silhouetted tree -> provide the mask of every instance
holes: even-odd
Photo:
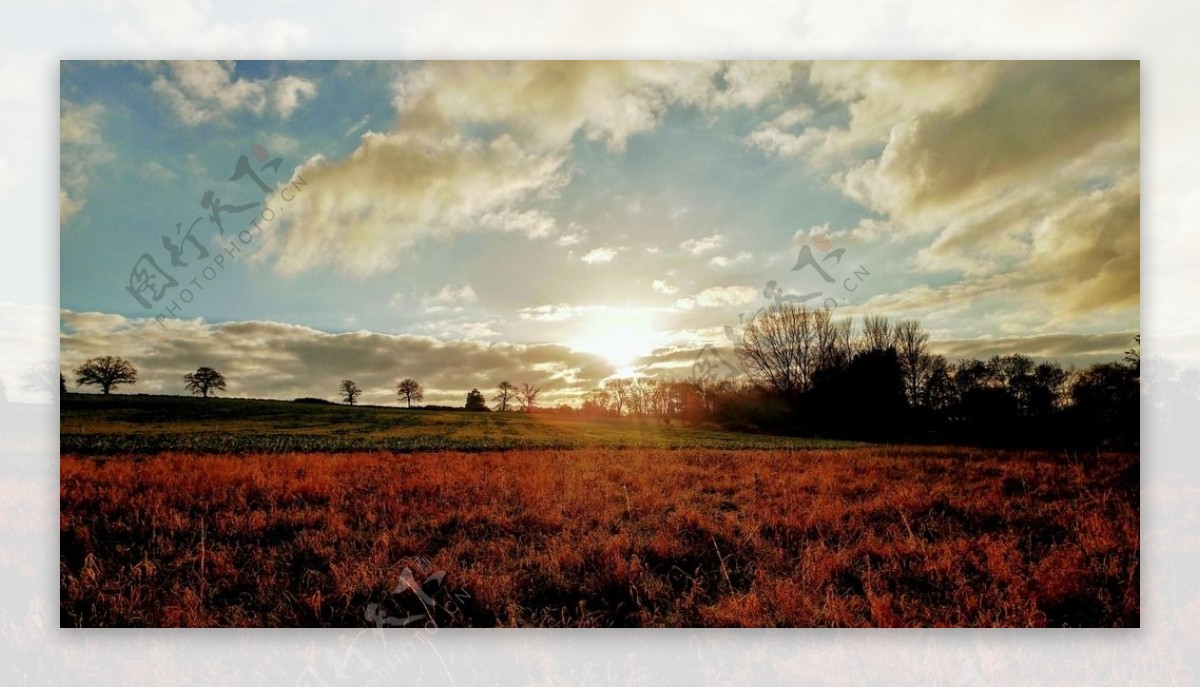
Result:
[[[398,396],[407,402],[407,407],[411,409],[413,400],[418,401],[423,399],[424,394],[422,386],[414,379],[410,378],[406,378],[397,383],[397,392]]]
[[[122,384],[135,384],[138,377],[138,371],[132,364],[118,356],[103,356],[89,359],[75,370],[76,381],[77,385],[98,385],[106,396],[115,387]]]
[[[885,316],[868,315],[864,317],[861,349],[868,351],[882,352],[894,347],[895,333],[888,320]]]
[[[616,378],[605,381],[603,388],[608,394],[608,398],[610,407],[616,416],[620,417],[624,411],[629,401],[629,393],[630,381],[626,378]]]
[[[937,355],[931,357],[928,374],[922,394],[922,405],[931,410],[938,413],[945,412],[955,401],[954,385],[951,375],[951,370],[943,356]]]
[[[343,400],[351,406],[355,405],[357,398],[361,395],[362,391],[353,380],[345,379],[340,382],[339,393]]]
[[[898,323],[894,330],[893,340],[904,378],[906,396],[911,406],[920,406],[924,400],[923,393],[934,358],[927,352],[928,335],[915,320],[906,320]]]
[[[466,397],[465,409],[469,411],[487,411],[488,409],[484,395],[477,389],[472,389]]]
[[[222,374],[209,367],[199,367],[196,372],[184,375],[185,387],[194,394],[199,394],[206,398],[213,392],[226,389],[226,382]]]
[[[1070,394],[1072,403],[1071,416],[1074,425],[1082,438],[1092,440],[1105,439],[1114,444],[1130,447],[1138,442],[1140,430],[1139,407],[1140,403],[1138,374],[1130,366],[1120,363],[1095,364],[1079,375],[1071,387]]]
[[[65,395],[67,392],[65,377],[60,371],[59,376],[59,389],[60,395]]]
[[[789,403],[794,403],[810,387],[817,360],[816,337],[812,312],[802,305],[785,302],[777,306],[772,306],[754,317],[744,328],[741,347],[738,351],[738,358],[751,379],[764,388],[772,391]]]
[[[507,381],[501,381],[497,387],[498,393],[493,399],[496,403],[496,410],[503,412],[510,410],[510,406],[516,395],[516,387]]]
[[[536,407],[536,400],[540,393],[540,387],[527,383],[523,383],[515,390],[516,398],[523,411],[528,412],[534,411]]]

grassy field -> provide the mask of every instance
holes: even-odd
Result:
[[[623,422],[591,422],[506,415],[312,407],[293,415],[297,403],[143,397],[73,398],[63,403],[64,448],[61,463],[61,623],[65,626],[422,626],[432,620],[443,626],[1135,626],[1140,623],[1138,456],[989,451],[947,447],[844,446]],[[257,446],[257,433],[347,441],[320,452]],[[199,434],[225,439],[216,451],[149,451],[158,442]],[[416,451],[440,437],[439,451]]]
[[[524,449],[630,448],[789,449],[849,447],[856,443],[725,432],[668,425],[652,419],[592,419],[554,414],[494,413],[301,403],[284,401],[141,395],[96,395],[68,394],[61,403],[61,452],[88,455],[154,454],[165,451],[211,453],[358,452],[380,450],[396,452],[473,451]]]

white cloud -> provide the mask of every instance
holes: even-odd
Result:
[[[339,162],[315,156],[297,169],[296,174],[308,184],[291,202],[271,201],[287,208],[283,226],[265,237],[261,258],[274,259],[276,271],[289,275],[320,267],[332,267],[364,277],[395,267],[410,247],[425,237],[451,235],[481,227],[537,233],[546,230],[548,219],[544,215],[510,212],[518,203],[561,184],[561,157],[525,151],[506,135],[487,141],[450,137],[408,128],[391,134],[365,134],[356,152]]]
[[[747,252],[740,252],[733,256],[715,256],[709,260],[710,266],[717,268],[724,268],[744,263],[750,261],[753,257],[751,253]]]
[[[506,232],[518,232],[530,238],[540,238],[548,236],[554,231],[556,224],[555,219],[544,211],[536,209],[528,210],[517,210],[510,208],[504,208],[486,213],[480,219],[480,225]]]
[[[685,240],[681,244],[682,249],[694,255],[698,255],[715,250],[725,244],[726,238],[719,234],[715,234],[705,237]]]
[[[618,252],[615,249],[601,247],[593,249],[581,257],[581,261],[591,264],[595,264],[611,262]]]
[[[423,297],[421,301],[426,313],[432,313],[450,311],[461,311],[463,307],[477,303],[478,298],[476,293],[470,284],[463,284],[459,286],[444,285],[437,293]],[[398,293],[393,299],[392,306],[397,305],[397,299],[403,299]]]
[[[313,81],[290,75],[277,80],[273,87],[275,108],[284,119],[288,118],[302,105],[305,100],[311,100],[317,96],[317,86]]]
[[[602,311],[606,307],[597,305],[572,305],[564,303],[558,304],[547,304],[534,307],[521,308],[517,311],[520,319],[548,322],[557,322],[572,319],[584,314]]]
[[[663,280],[655,279],[652,283],[652,287],[654,290],[666,295],[670,295],[675,294],[679,289]]]
[[[162,97],[185,124],[193,125],[220,120],[229,114],[244,111],[260,115],[272,107],[283,118],[288,118],[307,100],[314,98],[317,93],[316,84],[310,80],[290,75],[275,80],[234,78],[234,63],[213,61],[174,61],[156,68],[157,74],[151,88]]]
[[[702,291],[693,298],[679,300],[692,302],[683,309],[690,309],[694,306],[711,308],[743,305],[751,303],[762,298],[761,291],[751,287],[737,285],[739,286],[723,286],[707,288]]]
[[[60,227],[66,225],[86,204],[86,191],[94,174],[99,167],[113,160],[114,156],[102,137],[103,120],[108,112],[102,104],[79,105],[63,99],[60,103]]]

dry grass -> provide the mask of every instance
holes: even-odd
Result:
[[[502,453],[211,455],[168,453],[145,459],[61,457],[61,621],[64,626],[366,626],[369,606],[397,619],[425,611],[414,593],[393,594],[405,566],[420,570],[422,556],[449,573],[436,619],[440,625],[494,626],[1136,626],[1139,622],[1138,458],[1111,454],[1083,461],[1052,454],[923,447],[801,451],[629,450],[515,451]]]

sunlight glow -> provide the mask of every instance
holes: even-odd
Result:
[[[615,311],[596,314],[585,324],[581,326],[579,336],[570,343],[573,350],[593,353],[603,357],[617,369],[632,369],[631,365],[640,357],[650,352],[654,347],[655,337],[644,318],[628,312]]]

